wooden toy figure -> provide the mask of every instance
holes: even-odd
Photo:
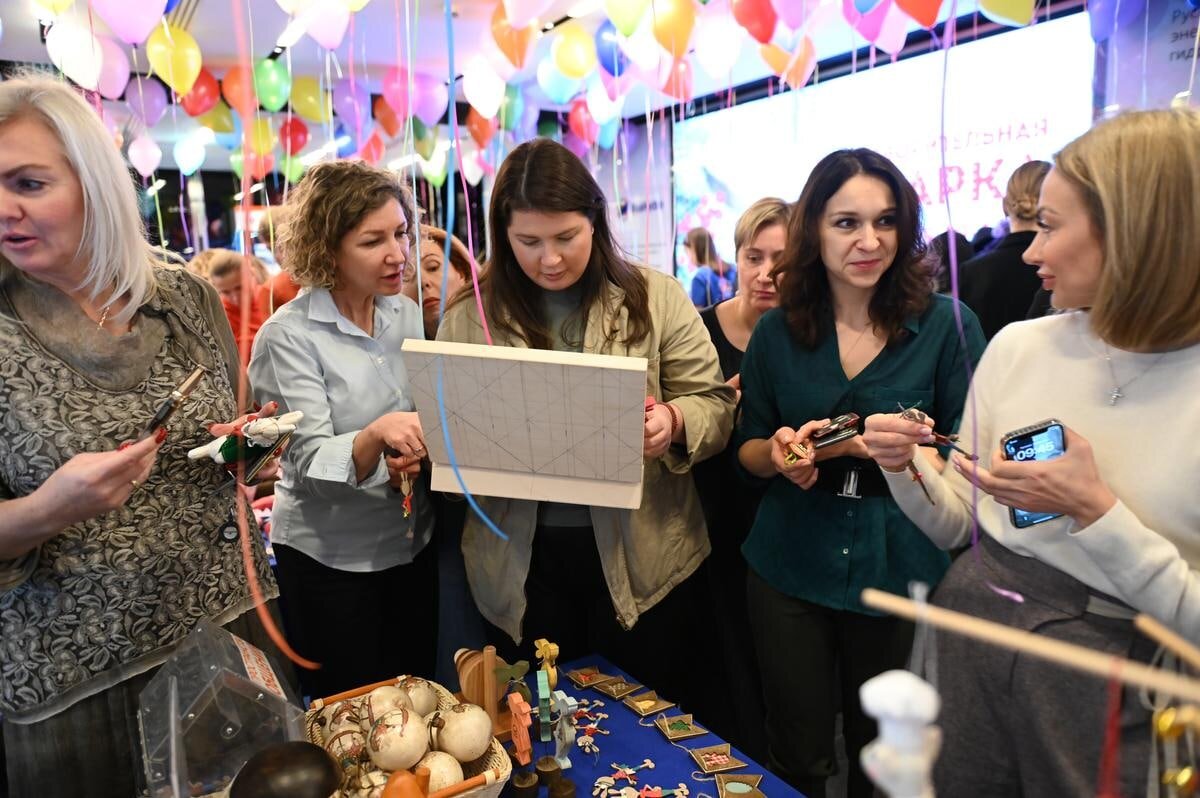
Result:
[[[516,691],[508,693],[507,700],[511,716],[511,736],[514,748],[513,757],[522,767],[531,763],[532,745],[529,729],[532,723],[532,709],[530,704]]]
[[[940,709],[940,696],[932,686],[909,671],[893,670],[882,673],[860,686],[860,699],[864,712],[879,722],[879,737],[862,749],[861,758],[863,769],[875,784],[891,798],[934,798],[931,772],[941,745],[941,730],[933,724]]]
[[[189,460],[197,460],[207,457],[219,464],[225,465],[228,471],[235,475],[239,463],[246,463],[248,481],[254,474],[249,471],[262,464],[272,452],[281,447],[282,443],[293,433],[304,414],[300,411],[293,411],[282,415],[261,417],[251,413],[243,423],[230,434],[219,436],[203,446],[188,451]]]
[[[561,690],[555,690],[552,694],[552,709],[559,714],[554,724],[554,738],[556,745],[556,752],[555,757],[561,769],[566,770],[572,766],[569,757],[577,732],[575,717],[578,707],[578,701]]]
[[[537,657],[541,663],[541,670],[546,672],[550,689],[556,690],[558,677],[556,666],[556,661],[559,654],[559,646],[544,639],[539,639],[534,642]]]

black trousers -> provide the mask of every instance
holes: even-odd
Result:
[[[912,646],[913,625],[903,620],[832,609],[779,593],[750,568],[748,574],[747,591],[751,625],[763,680],[770,769],[810,798],[824,798],[826,779],[837,772],[834,741],[835,717],[840,703],[849,769],[848,798],[870,798],[875,790],[859,764],[860,749],[877,735],[876,723],[862,712],[858,692],[862,683],[886,670],[905,667]]]
[[[594,534],[590,527],[539,527],[535,533],[530,568],[525,587],[528,603],[522,626],[522,643],[517,646],[505,632],[485,621],[488,642],[496,646],[498,654],[509,663],[525,659],[536,669],[533,641],[543,637],[559,645],[561,663],[593,653],[604,657],[666,699],[677,703],[683,712],[692,712],[704,723],[705,693],[713,690],[709,664],[715,653],[699,650],[706,644],[701,570],[677,585],[664,599],[644,613],[630,631],[621,628],[603,574]]]
[[[287,545],[274,545],[281,608],[290,643],[300,655],[322,664],[316,671],[300,669],[300,680],[304,694],[311,698],[323,697],[400,675],[415,675],[432,679],[435,671],[438,615],[436,546],[427,545],[411,563],[375,572],[350,572],[332,568]]]

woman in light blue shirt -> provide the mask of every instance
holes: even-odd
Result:
[[[280,233],[289,272],[306,291],[275,313],[259,331],[249,369],[258,403],[274,402],[305,415],[283,456],[283,476],[276,486],[272,533],[285,625],[297,652],[323,664],[319,671],[301,674],[307,695],[325,696],[403,673],[432,676],[435,663],[437,610],[436,555],[424,551],[432,533],[433,515],[427,492],[418,478],[426,448],[399,351],[406,337],[423,338],[421,310],[400,293],[405,270],[412,268],[410,224],[416,227],[413,196],[391,173],[359,163],[337,162],[313,166],[292,196],[290,220]]]

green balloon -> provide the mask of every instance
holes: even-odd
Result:
[[[414,117],[412,121],[414,125],[414,149],[420,156],[426,160],[431,159],[436,149],[437,139],[436,131],[427,127]]]
[[[289,157],[284,158],[281,168],[281,170],[287,181],[293,184],[298,183],[306,168],[299,157]]]
[[[235,175],[240,179],[243,177],[244,157],[242,149],[240,148],[232,151],[229,158],[230,166]]]
[[[447,175],[445,169],[439,173],[433,173],[432,170],[423,170],[423,176],[427,182],[436,188],[441,188],[445,183]]]
[[[254,65],[254,87],[259,100],[263,107],[270,111],[279,111],[287,104],[291,89],[291,78],[285,65],[282,61],[275,59],[261,59]]]
[[[519,88],[513,85],[508,85],[505,90],[505,94],[499,112],[502,128],[506,131],[514,131],[520,122],[524,112],[524,100]]]
[[[550,138],[561,143],[561,130],[556,120],[543,120],[538,122],[537,131],[538,137]]]

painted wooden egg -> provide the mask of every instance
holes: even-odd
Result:
[[[395,709],[380,716],[367,735],[367,749],[372,762],[381,769],[387,771],[410,768],[429,750],[429,732],[422,719],[414,713],[406,709]]]
[[[327,706],[322,709],[319,716],[324,730],[324,736],[327,741],[334,733],[346,726],[358,727],[358,703],[353,700],[345,700]]]
[[[412,704],[407,692],[391,685],[377,688],[363,698],[358,716],[359,724],[364,733],[369,733],[378,719],[388,712],[398,709],[412,709]]]
[[[357,725],[351,726],[347,725],[331,735],[326,745],[326,749],[344,768],[361,760],[365,753],[366,738]]]
[[[350,798],[381,798],[387,783],[388,774],[375,770],[361,770],[350,778],[345,788],[345,794]]]
[[[484,709],[474,704],[460,703],[439,713],[430,730],[433,747],[454,756],[459,762],[466,763],[476,760],[488,750],[492,737],[492,721]]]
[[[409,676],[399,682],[399,688],[407,692],[413,707],[418,713],[424,716],[436,710],[438,705],[438,697],[437,693],[428,681],[419,677]]]
[[[464,775],[461,765],[454,757],[447,753],[439,751],[430,751],[417,763],[416,768],[425,767],[430,770],[430,779],[428,789],[429,794],[459,783],[464,780]]]

